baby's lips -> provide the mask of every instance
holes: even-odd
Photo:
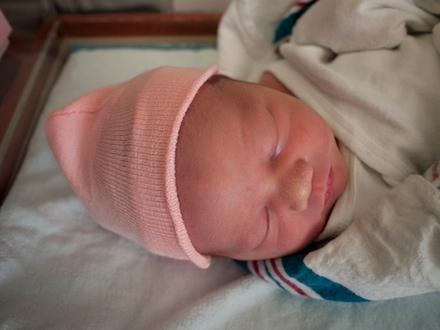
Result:
[[[312,189],[312,185],[313,169],[311,165],[306,161],[302,159],[298,159],[295,163],[293,167],[289,172],[288,182],[285,186],[285,193],[288,199],[291,209],[300,212],[306,210],[308,206],[308,202]]]

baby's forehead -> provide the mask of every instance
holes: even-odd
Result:
[[[251,116],[261,109],[264,98],[265,88],[258,88],[259,85],[242,81],[236,80],[223,76],[215,76],[203,85],[195,97],[190,107],[191,115],[201,117],[206,124],[207,119],[217,120],[221,117],[224,121],[228,117],[232,120],[236,120]]]
[[[220,78],[209,81],[200,89],[184,118],[181,130],[179,136],[178,148],[187,150],[188,153],[194,154],[196,150],[231,148],[241,139],[246,136],[248,140],[254,140],[253,136],[260,135],[262,140],[271,122],[271,117],[265,109],[264,103],[259,102],[258,96],[253,97],[256,93],[252,90],[254,85],[234,80],[228,78],[220,77]]]

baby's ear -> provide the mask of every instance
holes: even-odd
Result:
[[[213,76],[205,83],[216,85],[214,84],[216,84],[224,79],[229,79],[228,77],[222,74],[217,74]]]
[[[264,72],[261,76],[259,81],[258,83],[263,86],[268,87],[287,94],[294,95],[291,91],[286,88],[287,87],[271,73],[269,72]]]

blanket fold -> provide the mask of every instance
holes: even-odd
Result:
[[[346,52],[387,48],[393,48],[399,46],[407,34],[427,33],[432,31],[434,25],[438,22],[438,18],[415,5],[411,1],[369,0],[349,0],[343,1],[319,0],[300,20],[295,28],[294,39],[299,44],[306,44],[319,45],[330,49],[337,54]],[[324,22],[325,28],[315,22]]]

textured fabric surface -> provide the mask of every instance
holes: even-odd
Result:
[[[102,229],[89,216],[58,168],[44,137],[43,126],[48,114],[89,91],[113,83],[121,82],[149,68],[159,65],[199,65],[205,67],[215,62],[215,51],[169,51],[120,50],[80,51],[70,57],[49,98],[44,112],[32,140],[24,163],[10,193],[0,211],[0,328],[5,329],[244,329],[387,329],[438,329],[440,322],[438,311],[440,307],[440,294],[430,294],[409,298],[361,304],[337,303],[307,299],[290,295],[244,272],[233,262],[215,257],[209,270],[201,270],[187,262],[155,256],[127,240]]]
[[[180,127],[185,114],[198,90],[216,71],[216,65],[208,69],[181,68],[169,66],[163,66],[156,69],[147,71],[125,82],[101,88],[81,97],[77,100],[52,114],[46,123],[46,132],[49,144],[64,174],[97,222],[107,229],[131,239],[153,252],[163,256],[180,259],[190,260],[202,268],[208,268],[211,258],[202,255],[196,251],[187,232],[181,213],[177,193],[175,174],[175,153]]]

